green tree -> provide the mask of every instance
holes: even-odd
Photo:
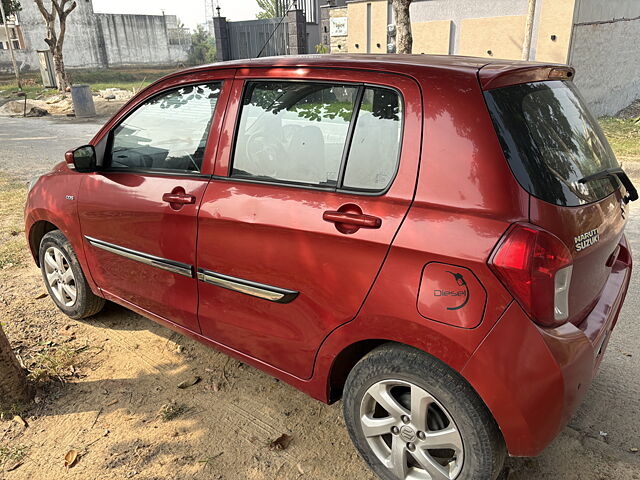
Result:
[[[10,16],[20,11],[21,7],[19,0],[1,0],[4,11],[6,16]],[[4,20],[0,14],[0,24],[3,24]]]
[[[189,52],[187,62],[191,65],[199,65],[216,62],[216,53],[215,42],[212,37],[202,26],[198,25],[196,32],[192,36],[192,43]]]
[[[258,5],[261,10],[256,16],[259,19],[268,19],[277,18],[277,0],[256,0]]]

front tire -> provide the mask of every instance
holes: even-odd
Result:
[[[72,246],[66,237],[57,229],[46,234],[42,239],[39,250],[39,262],[44,281],[50,296],[58,308],[68,316],[74,319],[82,319],[96,314],[104,308],[105,300],[93,293],[85,278]]]
[[[351,439],[363,458],[382,480],[495,480],[500,473],[506,456],[506,449],[497,425],[486,407],[473,389],[460,375],[438,360],[416,349],[387,343],[369,353],[350,372],[344,388],[344,416]]]

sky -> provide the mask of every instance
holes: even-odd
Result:
[[[198,24],[205,23],[205,0],[93,0],[94,12],[105,13],[152,14],[161,15],[163,8],[166,15],[177,15],[187,27],[195,29]],[[244,20],[253,19],[260,10],[255,0],[213,0],[215,8],[218,3],[221,8],[221,15],[230,20]]]

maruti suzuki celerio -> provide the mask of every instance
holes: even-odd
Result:
[[[346,423],[356,448],[380,479],[494,479],[500,472],[505,457],[538,455],[565,425],[589,387],[601,361],[628,288],[632,262],[624,231],[629,203],[638,196],[572,81],[574,72],[567,66],[446,56],[319,55],[238,61],[194,68],[169,75],[139,93],[101,129],[90,144],[68,152],[63,162],[31,184],[25,213],[27,240],[55,305],[72,318],[96,316],[108,299],[265,371],[326,403],[342,398]]]

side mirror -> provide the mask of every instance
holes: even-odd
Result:
[[[96,154],[94,146],[90,145],[86,145],[73,150],[67,151],[65,154],[65,160],[69,169],[82,173],[92,172],[96,170]]]

